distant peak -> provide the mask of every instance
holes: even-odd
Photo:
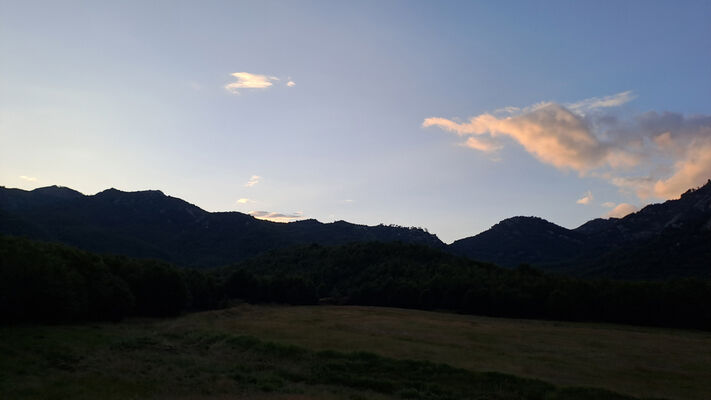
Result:
[[[67,187],[55,185],[44,187],[33,189],[31,192],[61,198],[72,198],[83,197],[84,195],[77,191]]]
[[[293,221],[289,222],[295,224],[297,223],[302,225],[311,224],[322,224],[316,219],[312,218],[308,218],[308,219]]]
[[[501,221],[495,225],[504,225],[525,224],[535,223],[538,224],[550,224],[552,223],[540,217],[532,216],[516,216],[508,218]]]
[[[162,191],[158,190],[153,190],[131,191],[124,191],[114,188],[110,188],[96,194],[97,196],[102,195],[117,195],[121,194],[134,195],[139,195],[143,194],[148,195],[155,195],[165,197],[165,195]]]
[[[598,232],[603,230],[614,224],[617,218],[607,218],[609,219],[601,218],[596,218],[586,222],[573,230],[579,232],[586,234],[590,234]]]

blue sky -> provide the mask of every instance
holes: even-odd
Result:
[[[571,229],[592,218],[626,213],[651,202],[677,197],[685,188],[702,185],[711,173],[711,2],[657,2],[414,2],[255,1],[251,2],[41,2],[0,0],[0,186],[30,188],[58,184],[92,194],[112,186],[124,190],[159,189],[211,211],[234,210],[282,220],[309,218],[425,227],[447,242],[478,233],[508,216],[537,215]]]

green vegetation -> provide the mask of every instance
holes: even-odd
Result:
[[[57,244],[35,242],[24,239],[0,236],[0,322],[36,321],[53,322],[84,320],[110,320],[117,321],[127,316],[174,316],[187,309],[200,309],[215,308],[222,296],[213,276],[201,271],[180,269],[161,261],[132,259],[120,256],[101,256]]]
[[[357,243],[333,247],[313,245],[270,253],[222,270],[192,270],[179,268],[163,262],[93,254],[60,245],[0,236],[0,322],[35,321],[119,320],[127,316],[172,316],[186,310],[216,309],[231,299],[241,299],[254,303],[314,304],[320,302],[454,311],[479,315],[576,321],[592,321],[703,329],[711,329],[711,282],[697,279],[686,279],[661,282],[630,282],[603,280],[586,280],[548,274],[526,266],[511,270],[473,261],[420,245],[396,243]]]
[[[448,310],[479,315],[576,321],[592,321],[704,329],[711,329],[711,281],[697,279],[680,279],[661,282],[632,282],[605,280],[586,280],[545,273],[525,265],[512,270],[474,261],[420,245],[396,243],[355,243],[347,245],[330,247],[314,245],[270,253],[239,264],[226,272],[225,289],[227,297],[246,299],[251,302],[282,302],[297,304],[315,303],[318,298],[341,304],[370,305],[421,309]]]
[[[271,308],[238,307],[221,311],[193,314],[175,319],[129,321],[119,324],[106,323],[62,326],[20,326],[0,328],[0,392],[3,398],[22,399],[123,399],[132,398],[177,399],[230,398],[269,399],[281,398],[312,399],[529,399],[553,400],[576,399],[633,399],[626,396],[599,389],[585,388],[563,388],[538,380],[491,372],[478,372],[425,360],[407,360],[351,349],[351,343],[343,342],[327,350],[312,346],[300,346],[261,339],[223,325],[246,319],[238,317],[271,310]],[[283,316],[300,309],[286,307],[281,309]],[[425,319],[437,313],[417,312]],[[331,310],[351,309],[342,307],[327,307]],[[368,309],[376,315],[379,309]]]

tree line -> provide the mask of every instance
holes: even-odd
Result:
[[[451,311],[487,316],[618,323],[711,330],[711,281],[691,278],[662,281],[626,281],[603,279],[583,279],[544,272],[526,265],[511,269],[474,261],[420,245],[396,243],[354,243],[348,245],[329,247],[314,245],[267,254],[241,263],[226,271],[225,288],[228,296],[240,296],[252,302],[269,301],[269,280],[287,278],[300,281],[301,295],[295,298],[302,302],[309,296],[313,304],[319,299],[341,304],[368,305]]]
[[[7,322],[35,321],[48,322],[59,322],[83,320],[107,320],[118,321],[129,316],[173,316],[190,309],[205,309],[217,307],[222,297],[219,285],[215,277],[208,273],[196,270],[180,269],[162,261],[133,259],[121,256],[98,255],[59,244],[38,242],[16,237],[0,236],[0,321]]]
[[[201,270],[180,268],[161,261],[132,259],[127,257],[92,254],[62,245],[36,242],[0,235],[0,320],[4,322],[34,321],[117,320],[130,316],[172,316],[186,311],[220,308],[233,299],[256,303],[316,304],[323,303],[384,306],[449,311],[489,316],[621,323],[711,330],[711,281],[696,279],[684,279],[650,282],[580,279],[551,274],[523,265],[515,269],[504,269],[491,264],[476,262],[421,245],[397,243],[358,243],[329,247],[313,245],[272,252],[228,267]]]

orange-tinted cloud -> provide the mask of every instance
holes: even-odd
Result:
[[[427,118],[423,123],[424,127],[436,126],[441,128],[478,141],[480,136],[493,139],[503,136],[511,137],[524,147],[527,151],[543,162],[562,169],[569,169],[584,172],[605,164],[617,164],[622,161],[632,163],[632,157],[627,161],[591,133],[584,119],[561,106],[553,103],[547,103],[536,108],[532,111],[520,115],[499,118],[491,114],[483,114],[471,118],[467,123],[459,123],[442,118]],[[475,146],[470,147],[481,150]]]
[[[508,139],[512,140],[541,162],[563,170],[575,170],[582,176],[591,176],[604,179],[625,191],[634,193],[643,200],[651,197],[667,199],[677,197],[686,189],[704,184],[711,176],[711,116],[688,116],[668,112],[660,113],[652,112],[624,117],[609,113],[609,109],[626,103],[635,98],[631,91],[626,91],[615,95],[588,99],[566,105],[544,102],[523,108],[509,107],[471,117],[465,122],[439,117],[425,118],[422,127],[436,127],[456,134],[463,139],[463,145],[476,150],[488,153],[501,150]]]
[[[675,167],[675,172],[669,178],[657,180],[654,184],[653,189],[653,194],[657,197],[669,199],[678,197],[684,192],[690,188],[702,185],[711,177],[711,137],[704,143],[696,143],[688,148],[684,158],[676,162]]]
[[[590,204],[593,201],[594,197],[591,191],[587,191],[587,193],[581,198],[576,201],[577,204],[586,205]]]
[[[292,214],[286,214],[274,212],[264,211],[250,211],[248,214],[258,219],[267,220],[274,222],[278,222],[283,223],[295,221],[300,220],[305,218],[302,212],[296,212]]]
[[[604,218],[622,218],[627,215],[639,210],[636,206],[626,203],[621,203],[616,206],[610,211],[604,215]]]
[[[494,152],[502,148],[502,145],[492,140],[485,138],[470,137],[466,139],[465,145],[470,148],[485,152]]]

